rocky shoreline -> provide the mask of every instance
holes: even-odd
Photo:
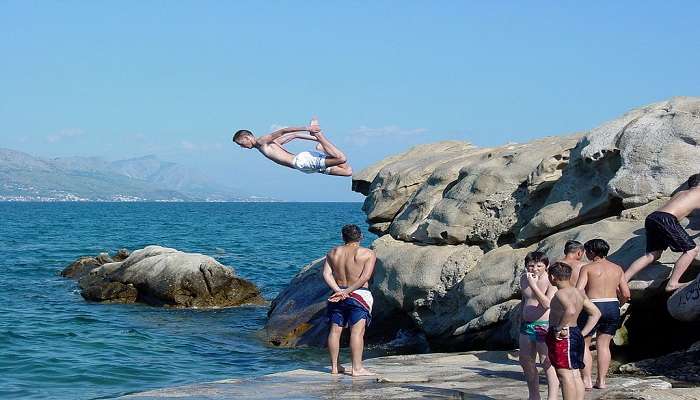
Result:
[[[700,97],[679,97],[635,109],[590,131],[483,149],[464,142],[443,142],[418,146],[369,167],[353,176],[353,189],[367,196],[363,205],[371,231],[380,236],[371,244],[378,258],[375,276],[370,286],[375,298],[373,325],[368,331],[370,341],[387,343],[399,332],[413,332],[427,339],[432,351],[456,351],[516,348],[520,313],[518,278],[522,272],[524,255],[533,250],[543,251],[552,259],[562,258],[565,241],[603,238],[611,244],[611,260],[626,268],[645,251],[644,218],[681,187],[690,175],[700,171]],[[614,356],[624,362],[660,357],[676,351],[684,351],[700,339],[699,260],[695,261],[682,280],[695,282],[671,296],[662,291],[677,255],[667,251],[660,260],[640,273],[630,283],[633,297],[615,341]],[[324,346],[322,333],[328,328],[321,312],[328,291],[319,276],[319,260],[303,268],[271,305],[266,330],[270,344],[281,346]],[[681,223],[700,244],[700,214],[694,213]]]
[[[326,370],[297,370],[267,375],[250,379],[232,379],[150,391],[128,395],[123,399],[152,399],[169,398],[198,399],[224,399],[235,398],[258,399],[330,399],[345,398],[371,400],[396,399],[496,399],[511,400],[528,398],[516,352],[490,351],[464,353],[444,353],[383,357],[367,360],[366,365],[381,374],[376,378],[353,378],[347,375],[333,376]],[[671,383],[662,378],[625,375],[614,375],[609,380],[609,388],[588,393],[586,399],[616,400],[625,399],[671,400],[692,399],[700,397],[700,388],[673,388]],[[541,393],[546,396],[544,384]]]

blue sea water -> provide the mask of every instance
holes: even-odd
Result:
[[[126,248],[131,250],[154,244],[210,255],[226,265],[234,267],[237,275],[255,282],[268,300],[273,299],[303,265],[325,254],[328,248],[340,242],[339,229],[343,224],[352,223],[365,227],[360,203],[0,203],[0,398],[37,398],[70,399],[107,398],[150,389],[231,378],[247,377],[302,367],[311,368],[326,365],[326,355],[321,349],[280,349],[269,346],[260,338],[268,307],[252,306],[214,310],[176,310],[137,305],[107,305],[86,302],[80,295],[75,282],[58,276],[60,271],[79,256]],[[366,232],[366,245],[373,238]]]

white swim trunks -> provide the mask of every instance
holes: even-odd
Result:
[[[329,173],[330,169],[325,164],[326,155],[322,153],[313,151],[304,151],[299,153],[294,157],[293,162],[294,168],[305,173]]]

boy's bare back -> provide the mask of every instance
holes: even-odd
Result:
[[[577,285],[577,288],[585,291],[588,297],[592,299],[618,298],[618,294],[617,290],[623,281],[624,272],[620,266],[605,259],[600,259],[582,267]]]
[[[373,259],[374,253],[372,250],[356,245],[341,245],[330,250],[327,255],[326,259],[331,268],[334,278],[339,286],[351,286],[358,280],[363,271]],[[368,287],[367,282],[361,287]]]
[[[700,207],[700,190],[684,190],[679,192],[675,195],[664,205],[657,211],[665,212],[674,215],[679,220],[686,217],[688,215],[694,210]]]

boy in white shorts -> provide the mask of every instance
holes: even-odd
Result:
[[[255,148],[266,157],[276,163],[306,173],[321,173],[339,176],[352,176],[352,170],[347,161],[346,156],[329,141],[321,131],[318,120],[314,118],[308,127],[293,127],[283,128],[271,133],[257,138],[249,130],[239,130],[233,136],[233,141],[241,147],[249,149]],[[282,145],[294,139],[317,141],[316,151],[303,151],[298,154],[294,154],[285,149]]]

